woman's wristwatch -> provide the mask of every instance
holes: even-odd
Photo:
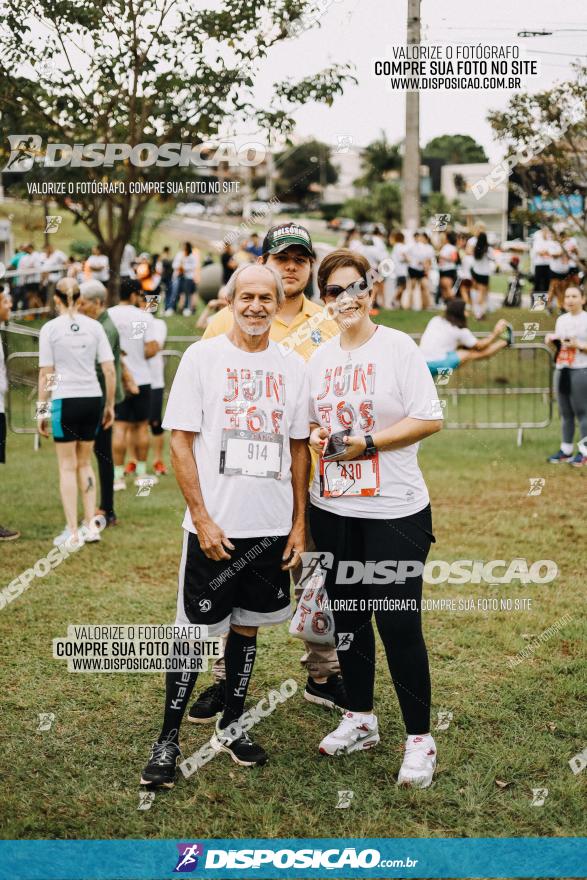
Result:
[[[368,435],[364,435],[366,446],[363,454],[370,457],[375,455],[378,451],[374,443],[373,439],[371,435],[367,434]]]

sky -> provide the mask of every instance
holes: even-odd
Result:
[[[403,138],[405,93],[389,90],[371,73],[374,58],[389,57],[390,45],[405,43],[407,0],[330,0],[320,0],[325,9],[317,26],[288,41],[281,42],[273,49],[260,70],[256,90],[257,100],[263,102],[271,96],[271,83],[286,78],[302,78],[331,64],[350,62],[355,65],[359,85],[346,87],[345,94],[330,107],[314,104],[303,107],[296,114],[298,137],[313,137],[336,146],[339,136],[352,136],[354,145],[361,147],[374,140],[383,129],[393,143]],[[526,59],[540,59],[540,75],[526,81],[527,91],[542,91],[558,80],[569,80],[573,75],[570,65],[579,56],[587,63],[587,3],[583,0],[565,0],[565,4],[544,0],[421,0],[422,42],[488,44],[515,43],[526,49]],[[421,145],[444,133],[467,133],[483,145],[491,161],[501,157],[504,151],[494,140],[486,116],[490,109],[505,107],[512,93],[507,91],[431,91],[420,93]],[[554,30],[553,36],[524,39],[517,37],[518,30]]]

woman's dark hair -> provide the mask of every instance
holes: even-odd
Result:
[[[488,242],[486,233],[480,232],[477,239],[474,249],[474,258],[477,260],[481,260],[486,254],[488,250]]]
[[[324,296],[329,277],[336,270],[343,267],[353,267],[366,281],[371,268],[367,259],[361,254],[347,249],[341,248],[330,253],[323,259],[319,266],[317,278],[319,290],[322,297]]]
[[[395,231],[392,236],[394,243],[402,243],[405,241],[405,237],[402,231]]]
[[[186,254],[186,255],[190,255],[192,252],[192,246],[190,242],[185,242],[184,245],[184,250]]]
[[[446,231],[446,236],[447,242],[453,246],[457,246],[457,236],[455,232],[453,231],[448,231],[447,233]]]
[[[467,326],[467,322],[465,311],[466,302],[462,299],[454,298],[447,302],[444,318],[451,324],[461,329]]]

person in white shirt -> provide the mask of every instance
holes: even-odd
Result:
[[[66,274],[67,262],[67,256],[63,251],[56,249],[51,244],[47,244],[44,250],[44,258],[41,266],[43,283],[55,284]]]
[[[393,243],[391,257],[394,267],[394,278],[395,284],[394,295],[392,303],[392,308],[402,308],[402,297],[406,287],[408,270],[408,250],[403,232],[397,231],[392,235]]]
[[[60,492],[66,521],[66,528],[53,542],[56,546],[71,541],[95,542],[100,539],[99,531],[95,528],[94,519],[96,508],[96,482],[91,462],[94,439],[101,423],[106,429],[113,423],[114,414],[115,373],[113,353],[104,330],[98,322],[78,312],[79,286],[71,279],[62,279],[57,284],[54,297],[54,305],[59,317],[49,321],[40,329],[39,344],[38,423],[41,436],[49,437],[47,404],[50,398],[50,418],[59,467]],[[85,539],[78,533],[77,504],[78,485],[82,498],[84,515]],[[104,375],[106,396],[104,401],[96,373],[96,362],[100,364]]]
[[[547,459],[551,463],[567,462],[576,467],[587,466],[587,313],[585,309],[585,295],[578,287],[568,287],[564,296],[565,313],[557,318],[554,332],[546,337],[546,342],[556,349],[555,374],[555,386],[561,419],[562,439],[559,451]],[[576,422],[579,428],[579,440],[577,454],[573,457]]]
[[[418,443],[442,427],[442,412],[432,377],[417,346],[406,333],[372,323],[370,315],[373,294],[369,279],[369,264],[363,257],[343,249],[328,254],[319,266],[318,283],[323,301],[334,306],[341,334],[320,346],[309,362],[311,447],[321,456],[310,494],[310,526],[318,552],[331,554],[325,583],[338,637],[337,649],[349,707],[337,729],[323,739],[318,750],[324,754],[340,755],[376,746],[379,741],[378,722],[373,710],[375,647],[372,619],[374,613],[407,731],[406,750],[397,782],[420,787],[431,785],[437,753],[430,731],[430,674],[421,624],[422,573],[433,537],[429,495],[417,461]],[[381,578],[348,577],[348,559],[364,566],[385,565],[398,570]]]
[[[195,296],[200,282],[201,264],[200,254],[198,250],[193,248],[190,242],[186,242],[181,250],[177,253],[172,262],[173,272],[170,294],[165,309],[165,316],[173,315],[181,297],[184,298],[183,316],[191,316],[195,308]]]
[[[548,247],[550,258],[549,266],[550,272],[550,282],[549,286],[546,307],[552,312],[552,302],[555,301],[562,312],[565,292],[568,285],[569,266],[570,262],[569,255],[561,240],[553,238],[548,243]]]
[[[28,244],[25,248],[25,254],[21,259],[18,266],[19,274],[19,280],[21,281],[26,308],[31,309],[41,308],[45,304],[44,299],[41,294],[41,277],[40,272],[43,261],[43,256],[40,252],[36,251],[33,244]]]
[[[108,309],[108,314],[119,332],[121,350],[124,355],[124,363],[131,377],[131,385],[123,380],[126,395],[124,400],[115,406],[115,421],[113,433],[113,453],[115,472],[114,490],[118,491],[126,489],[124,474],[124,464],[128,439],[137,456],[135,485],[142,485],[147,475],[147,462],[149,439],[148,422],[150,410],[151,378],[148,360],[156,355],[159,349],[154,330],[154,318],[147,309],[137,307],[142,301],[141,285],[137,279],[126,279],[120,286],[120,303]],[[149,480],[156,483],[157,478],[151,474]]]
[[[136,277],[134,270],[134,263],[136,259],[136,250],[132,244],[129,241],[124,247],[120,264],[120,277],[121,281],[124,279]]]
[[[109,258],[103,251],[100,245],[95,245],[92,249],[91,255],[86,260],[84,266],[84,272],[85,280],[97,280],[103,283],[107,283],[110,277],[109,262]]]
[[[545,294],[548,292],[550,283],[550,258],[549,241],[551,237],[550,229],[542,228],[535,233],[532,239],[532,243],[530,255],[531,259],[531,265],[534,275],[534,294]]]
[[[430,243],[427,235],[422,230],[415,234],[413,243],[407,247],[408,267],[408,282],[406,304],[407,309],[413,308],[415,290],[419,287],[422,310],[431,308],[432,302],[429,286],[429,274],[435,259],[434,249]]]
[[[171,430],[172,459],[176,477],[188,505],[183,519],[184,539],[180,569],[176,624],[206,626],[209,636],[229,632],[225,650],[226,683],[224,712],[216,723],[213,749],[226,752],[242,767],[266,763],[266,751],[251,740],[239,725],[255,658],[258,627],[281,624],[290,618],[290,571],[298,564],[305,547],[305,508],[310,465],[307,381],[303,359],[295,352],[286,353],[269,338],[272,321],[285,296],[280,273],[264,264],[239,266],[227,283],[226,296],[235,321],[230,332],[192,345],[184,352],[171,389],[163,426]],[[141,785],[173,787],[179,750],[179,730],[198,672],[167,672],[163,726],[141,777]]]
[[[457,237],[455,231],[448,231],[443,233],[443,243],[440,248],[438,255],[438,263],[440,279],[440,293],[442,300],[446,302],[454,296],[454,290],[457,280],[457,271],[460,260],[457,245]]]
[[[488,243],[487,234],[483,231],[479,231],[477,235],[470,238],[467,244],[467,253],[472,259],[470,270],[473,282],[471,297],[473,312],[477,320],[483,320],[486,316],[488,300],[488,295],[490,280],[494,265],[494,254]]]
[[[5,361],[2,333],[0,332],[0,465],[5,463],[6,459],[6,432],[5,395],[8,390],[8,379]],[[0,330],[3,324],[9,320],[11,311],[12,303],[11,297],[5,288],[0,284]],[[19,531],[0,525],[0,542],[19,539],[20,535]]]
[[[164,348],[167,335],[167,325],[165,321],[159,318],[154,318],[153,334],[158,345],[157,354],[148,361],[151,380],[151,389],[149,423],[152,437],[151,442],[153,454],[153,472],[159,476],[165,476],[167,472],[163,459],[164,437],[164,430],[162,426],[163,414],[163,398],[165,389],[164,360],[162,352]]]
[[[466,305],[461,298],[453,298],[447,302],[444,314],[433,317],[428,324],[420,340],[420,350],[426,361],[429,369],[433,376],[439,373],[450,376],[451,372],[466,362],[490,358],[503,349],[511,345],[513,341],[513,329],[504,319],[499,320],[490,335],[481,339],[476,338],[467,326]]]

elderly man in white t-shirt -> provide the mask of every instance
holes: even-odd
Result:
[[[172,463],[187,506],[183,521],[184,539],[180,569],[176,624],[204,626],[212,637],[229,632],[225,650],[226,685],[224,709],[211,744],[212,752],[225,751],[240,767],[264,764],[268,758],[263,748],[251,740],[240,724],[255,658],[258,626],[283,624],[290,616],[290,570],[298,564],[305,547],[305,512],[310,464],[307,378],[304,362],[296,352],[287,352],[269,338],[272,321],[285,296],[280,273],[267,265],[245,264],[234,272],[224,291],[235,322],[227,333],[193,344],[184,352],[173,383],[162,427],[171,430]],[[179,730],[198,672],[167,672],[166,693],[163,725],[141,778],[141,785],[172,788],[179,754]]]

